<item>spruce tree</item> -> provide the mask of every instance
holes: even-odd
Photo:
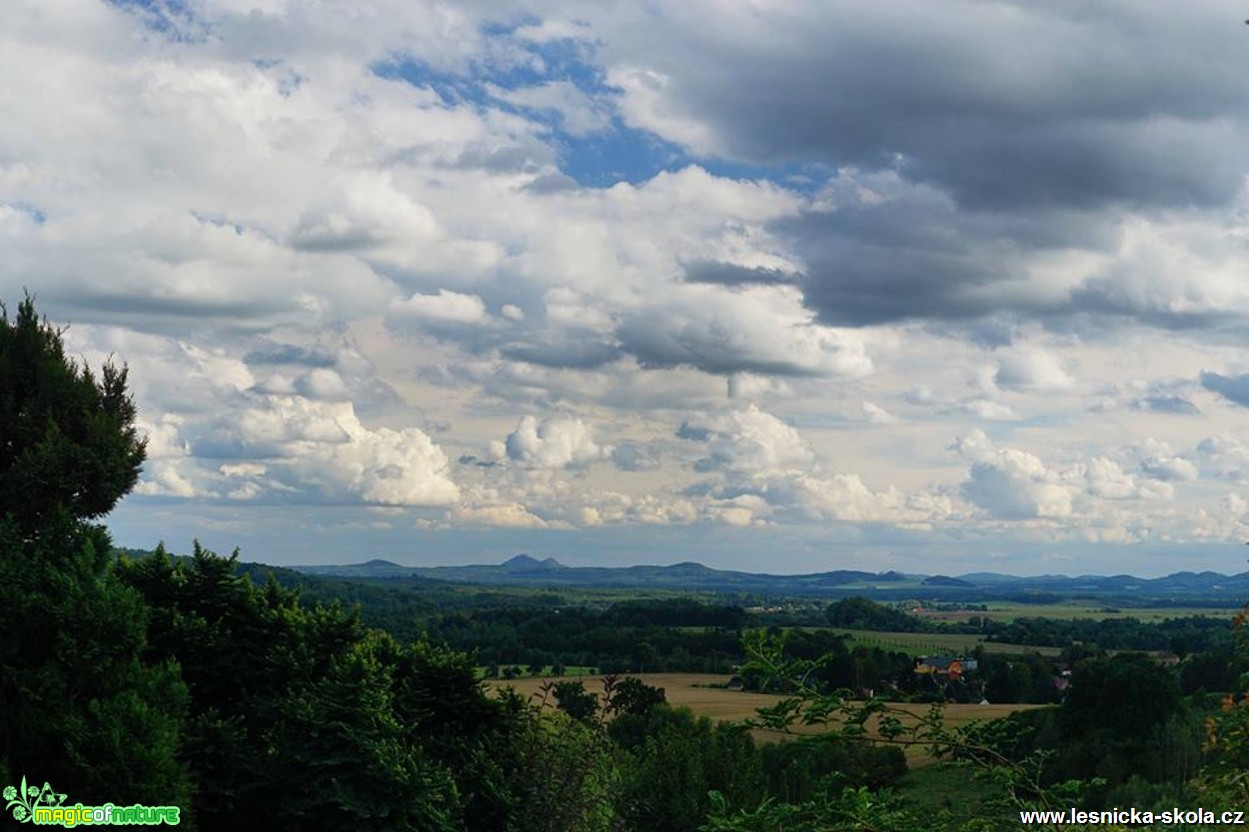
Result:
[[[136,407],[127,390],[127,369],[106,361],[98,379],[88,366],[65,355],[62,330],[39,318],[30,295],[19,305],[16,317],[10,321],[7,308],[0,302],[0,517],[11,516],[27,536],[50,523],[62,510],[75,520],[92,520],[107,514],[136,484],[145,455],[145,441],[135,428]]]
[[[12,321],[0,303],[0,634],[0,774],[49,784],[72,802],[101,806],[104,802],[187,805],[190,784],[178,751],[188,693],[174,664],[146,660],[149,609],[139,592],[120,583],[115,573],[111,539],[104,527],[91,522],[107,513],[135,485],[144,456],[144,443],[134,426],[135,408],[126,388],[126,370],[107,363],[98,380],[88,367],[65,356],[61,331],[39,318],[28,295]]]

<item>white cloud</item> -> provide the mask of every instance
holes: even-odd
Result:
[[[803,307],[801,294],[791,287],[753,287],[734,293],[707,286],[691,286],[675,291],[663,302],[628,311],[618,332],[625,349],[637,356],[644,366],[690,366],[714,373],[751,372],[769,375],[823,375],[858,377],[870,374],[874,368],[863,340],[854,333],[817,324],[812,313]]]
[[[466,294],[440,289],[437,295],[415,294],[403,300],[395,300],[390,305],[391,310],[401,316],[438,321],[467,324],[479,324],[490,320],[483,301],[479,296]]]
[[[948,496],[932,493],[905,494],[893,487],[880,491],[872,491],[857,474],[843,474],[823,476],[800,475],[770,480],[764,494],[778,506],[795,509],[808,518],[818,520],[836,520],[860,523],[879,523],[915,529],[930,529],[933,524],[950,519],[957,512],[954,503]]]
[[[884,408],[871,402],[864,401],[861,406],[868,422],[878,425],[894,425],[899,424],[901,420],[896,416]]]
[[[546,528],[548,523],[518,503],[508,503],[493,505],[461,505],[455,509],[452,516],[456,520],[470,524],[508,528]]]
[[[1140,468],[1150,478],[1167,482],[1190,482],[1199,479],[1200,473],[1196,464],[1190,459],[1174,453],[1169,444],[1149,439],[1139,445],[1138,451],[1141,455]]]
[[[681,112],[680,107],[666,92],[673,84],[673,79],[661,71],[635,66],[622,65],[609,69],[606,82],[623,93],[619,106],[623,117],[631,125],[657,134],[688,147],[700,155],[716,155],[724,149],[712,128],[691,115]]]
[[[293,385],[293,389],[303,396],[311,399],[341,401],[348,398],[348,389],[341,375],[333,369],[323,368],[315,368],[296,379]]]
[[[155,11],[91,0],[15,1],[0,33],[0,298],[12,303],[28,286],[55,322],[69,322],[72,354],[125,359],[150,445],[139,496],[186,502],[185,520],[244,534],[274,511],[371,530],[378,505],[451,531],[460,526],[550,530],[579,526],[804,526],[832,538],[845,523],[961,536],[1059,534],[1102,541],[1214,539],[1239,529],[1228,481],[1249,481],[1249,452],[1229,403],[1249,357],[1238,334],[1249,311],[1242,148],[1248,118],[1232,67],[1240,53],[1214,5],[1198,5],[1183,20],[1126,5],[1077,19],[1050,8],[1003,16],[976,2],[900,15],[777,4],[541,7],[429,3],[211,0],[174,9],[177,38],[144,25]],[[448,466],[447,457],[477,456],[494,439],[496,465]],[[1011,42],[1038,46],[1021,65]],[[1001,444],[971,431],[994,422]],[[960,458],[941,452],[960,433]],[[1036,118],[1015,119],[1021,101]]]
[[[259,495],[289,500],[299,498],[314,502],[329,501],[417,507],[447,506],[459,497],[458,489],[449,477],[449,463],[443,451],[424,432],[416,428],[371,430],[361,423],[351,403],[316,401],[300,397],[271,395],[253,399],[251,406],[219,419],[205,437],[204,453],[230,454],[234,459],[255,461],[264,468],[234,466],[230,471],[232,479],[250,477]]]
[[[523,467],[543,469],[578,468],[608,458],[613,449],[596,444],[592,429],[577,417],[552,417],[540,420],[532,416],[524,416],[514,431],[509,433],[501,448],[496,445],[495,452],[511,463]]]
[[[814,452],[798,431],[775,416],[751,404],[746,407],[693,417],[682,424],[678,432],[678,437],[706,443],[706,454],[695,463],[695,469],[703,472],[718,470],[751,475],[773,473],[809,467],[815,460]]]
[[[1051,353],[1039,348],[1017,348],[1005,352],[1000,358],[994,380],[1001,389],[1045,393],[1069,391],[1074,385],[1074,381],[1062,366],[1062,362]]]
[[[510,89],[504,89],[492,84],[487,85],[487,90],[492,97],[523,109],[554,112],[558,114],[562,130],[568,134],[579,138],[606,131],[612,126],[611,115],[606,106],[585,93],[574,84],[567,81],[551,81],[539,85]]]
[[[1115,460],[1100,455],[1056,465],[1046,462],[1031,452],[1016,448],[999,447],[978,429],[958,438],[950,448],[971,464],[960,491],[964,497],[991,517],[1009,521],[1048,520],[1073,528],[1104,526],[1110,518],[1118,518],[1111,526],[1121,526],[1125,520],[1111,504],[1118,501],[1172,500],[1175,495],[1174,488],[1168,483],[1152,479],[1142,481],[1125,471]]]
[[[1202,469],[1214,478],[1241,481],[1249,481],[1249,445],[1232,433],[1228,432],[1215,436],[1205,438],[1196,444],[1195,455]]]
[[[997,449],[981,431],[975,431],[958,439],[953,449],[971,462],[968,478],[962,487],[962,494],[967,500],[995,517],[1010,519],[1041,518],[1066,518],[1073,513],[1074,488],[1061,474],[1046,467],[1039,458],[1027,452],[1014,449]]]

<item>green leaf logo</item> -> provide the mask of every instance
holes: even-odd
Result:
[[[11,811],[14,819],[20,822],[30,822],[33,818],[35,807],[40,805],[52,807],[60,806],[66,798],[65,794],[55,792],[50,783],[45,782],[42,788],[28,784],[24,775],[20,787],[8,786],[3,789],[2,795],[6,803],[5,809]]]

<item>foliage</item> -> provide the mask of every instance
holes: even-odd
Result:
[[[1240,677],[1237,691],[1223,698],[1218,712],[1209,718],[1206,725],[1206,749],[1212,756],[1212,760],[1201,773],[1196,782],[1199,795],[1213,804],[1238,807],[1249,806],[1249,673]],[[1249,604],[1234,619],[1236,653],[1242,660],[1249,655]]]
[[[525,703],[514,694],[504,696],[510,716],[511,733],[508,747],[500,749],[510,764],[507,787],[514,803],[507,824],[496,827],[514,832],[604,832],[616,828],[614,804],[618,788],[619,774],[611,754],[609,741],[601,722],[579,721],[560,711],[544,707],[544,703]]]
[[[728,800],[718,793],[712,795],[713,810],[702,830],[706,832],[865,832],[910,832],[930,826],[931,821],[918,818],[904,807],[897,797],[887,792],[875,793],[865,787],[824,794],[816,799],[798,804],[769,800],[754,808],[734,811]]]
[[[12,321],[0,303],[0,633],[0,770],[43,777],[87,802],[186,802],[191,788],[185,765],[177,755],[187,691],[174,664],[145,658],[148,613],[139,595],[119,582],[112,568],[111,541],[106,530],[87,521],[107,513],[135,484],[145,451],[134,426],[135,408],[126,388],[126,371],[106,362],[100,378],[65,355],[60,331],[39,318],[28,296]]]
[[[1103,777],[1112,782],[1124,782],[1132,773],[1147,770],[1149,763],[1149,741],[1154,731],[1179,712],[1181,704],[1178,682],[1174,672],[1141,654],[1120,654],[1115,656],[1091,658],[1077,664],[1073,670],[1070,689],[1059,710],[1059,726],[1063,742],[1059,765],[1064,772],[1076,777]]]
[[[847,648],[845,636],[828,630],[814,630],[770,628],[767,632],[770,637],[777,639],[789,657],[811,661],[807,683],[825,690],[846,689],[852,691],[896,686],[910,688],[914,683],[914,660],[905,653],[888,651],[875,647],[857,646],[852,649]],[[740,673],[745,690],[783,693],[788,683],[784,677],[776,676],[766,679],[758,672],[758,666],[747,663]]]
[[[599,610],[583,607],[564,607],[552,609],[519,608],[512,606],[452,612],[426,620],[429,638],[460,650],[475,650],[480,664],[551,666],[555,664],[602,667],[606,672],[653,671],[728,672],[741,657],[740,634],[726,626],[738,618],[736,608],[694,603],[673,604],[671,610],[662,610],[652,603],[630,602]]]
[[[38,317],[29,296],[19,305],[16,317],[10,321],[7,310],[0,303],[0,438],[0,518],[9,515],[26,536],[54,521],[61,510],[76,520],[95,519],[109,512],[135,484],[145,455],[145,441],[140,439],[134,424],[136,409],[126,388],[127,370],[106,362],[98,380],[88,367],[65,356],[60,331]]]
[[[100,552],[107,552],[108,538],[101,528],[78,523],[63,515],[31,539],[12,518],[0,522],[0,672],[0,756],[12,773],[36,773],[83,800],[158,803],[183,800],[189,795],[187,772],[176,756],[187,693],[175,666],[165,661],[145,661],[147,613],[139,595],[119,582]]]
[[[896,784],[907,771],[905,756],[900,747],[870,745],[834,732],[764,745],[761,749],[763,770],[768,782],[768,792],[784,802],[800,803],[812,800],[824,793],[848,787],[878,789]]]
[[[890,607],[882,605],[860,596],[856,596],[832,602],[826,609],[826,617],[830,626],[854,629],[885,631],[914,632],[924,628],[925,622],[912,615]]]
[[[639,832],[693,832],[701,826],[713,806],[710,794],[719,791],[738,806],[755,806],[767,795],[761,756],[748,732],[727,723],[714,724],[706,717],[696,717],[688,708],[655,707],[648,716],[621,715],[611,725],[611,733],[619,742],[622,780],[617,807],[625,828]]]
[[[586,690],[583,683],[579,681],[561,681],[552,685],[551,692],[556,701],[558,709],[562,711],[573,719],[585,722],[592,720],[599,715],[599,701],[597,697]]]
[[[649,717],[657,707],[666,703],[666,697],[663,689],[646,684],[636,677],[629,677],[620,680],[615,684],[608,709],[615,714]]]
[[[491,710],[465,661],[422,645],[405,648],[384,634],[364,630],[356,618],[337,607],[307,609],[298,603],[296,594],[271,582],[260,590],[234,571],[236,556],[221,558],[196,545],[192,560],[173,561],[163,550],[139,562],[123,561],[122,578],[141,593],[153,610],[150,651],[154,660],[177,661],[192,692],[184,752],[203,799],[196,807],[205,827],[269,828],[276,824],[312,830],[333,828],[440,830],[455,829],[462,799],[446,763],[469,761],[474,727],[488,721]],[[471,747],[456,746],[456,733]]]
[[[1064,620],[1038,617],[1018,618],[1009,622],[989,622],[986,629],[989,641],[1015,644],[1065,648],[1074,643],[1103,650],[1128,650],[1171,651],[1181,656],[1192,653],[1230,647],[1230,631],[1226,619],[1204,616],[1184,616],[1156,622],[1144,622],[1131,616],[1097,620],[1086,618]]]

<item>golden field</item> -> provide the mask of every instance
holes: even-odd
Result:
[[[719,721],[739,721],[754,715],[757,708],[772,705],[784,697],[777,695],[745,692],[710,686],[725,684],[730,677],[721,675],[682,673],[654,673],[650,674],[629,674],[652,686],[663,688],[670,705],[688,707],[697,714]],[[984,721],[1002,717],[1014,712],[1039,706],[1021,704],[946,704],[944,708],[945,725],[955,727],[977,720]],[[487,688],[496,689],[510,686],[523,695],[537,697],[543,681],[582,681],[589,692],[601,693],[601,676],[567,676],[559,678],[528,678],[505,681],[488,681]],[[913,715],[916,719],[928,713],[929,706],[924,704],[894,703],[892,707]],[[906,750],[909,763],[913,765],[932,761],[923,748],[910,746]],[[787,735],[777,731],[753,730],[756,740],[766,742],[786,739]],[[818,733],[818,728],[802,728],[799,733]]]

